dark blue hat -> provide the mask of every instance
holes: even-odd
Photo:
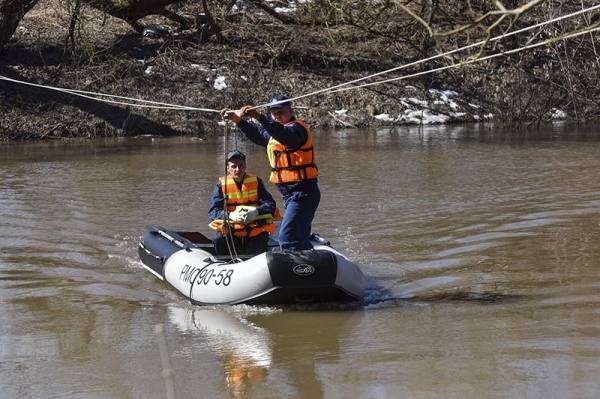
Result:
[[[238,150],[236,150],[229,152],[227,155],[227,161],[229,161],[234,158],[240,158],[245,161],[246,159],[246,158],[245,154]]]
[[[292,106],[292,102],[290,101],[288,97],[281,95],[276,95],[269,100],[269,104],[273,103],[278,102],[278,104],[269,105],[268,107],[269,111],[275,109],[280,109],[286,107],[290,107]]]

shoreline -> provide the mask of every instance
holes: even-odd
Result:
[[[49,19],[63,25],[66,17],[52,10],[53,0],[44,0],[25,16],[11,41],[0,52],[0,75],[32,83],[218,110],[225,107],[236,109],[246,104],[261,104],[276,93],[294,97],[365,77],[425,57],[407,47],[388,53],[379,51],[387,42],[377,35],[369,36],[362,32],[329,31],[337,34],[333,48],[320,27],[294,26],[285,31],[267,19],[259,21],[264,32],[238,21],[227,33],[227,42],[211,39],[206,41],[194,30],[174,31],[167,37],[149,38],[133,31],[122,21],[110,18],[103,29],[90,24],[91,33],[70,50],[65,47],[65,29],[46,28]],[[600,122],[600,85],[600,60],[595,60],[591,49],[581,50],[584,40],[568,44],[575,55],[568,70],[560,58],[551,58],[558,47],[522,53],[400,82],[304,98],[294,103],[300,117],[318,128],[359,128],[415,125],[492,122],[498,125],[529,128],[561,120],[578,123]],[[41,140],[67,137],[126,137],[143,135],[206,137],[221,129],[218,114],[160,109],[142,109],[123,105],[102,103],[72,95],[0,80],[0,141]],[[271,58],[269,43],[288,40],[291,44]],[[87,10],[89,20],[100,19],[103,15]],[[442,67],[446,61],[438,60],[426,68]],[[464,61],[458,58],[449,61],[455,64]],[[243,46],[236,45],[236,40],[243,40]]]

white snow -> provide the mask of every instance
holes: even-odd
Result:
[[[190,67],[193,69],[197,69],[201,71],[206,72],[209,70],[208,67],[198,64],[190,64]]]
[[[335,110],[334,112],[338,115],[342,116],[347,114],[348,110],[346,109],[343,109],[339,110]]]
[[[299,4],[305,3],[311,0],[297,0],[295,1],[290,1],[288,7],[275,7],[274,10],[279,13],[288,13],[296,11],[298,3]],[[276,1],[272,1],[272,3],[277,3]]]
[[[444,90],[430,89],[428,99],[421,99],[417,97],[400,97],[396,100],[404,109],[397,115],[383,112],[373,117],[382,123],[411,124],[421,124],[425,125],[438,124],[444,124],[452,122],[458,122],[489,121],[493,119],[493,114],[474,114],[475,110],[482,109],[479,105],[467,102],[463,100],[460,94],[452,90]],[[338,115],[342,115],[342,112],[350,114],[352,110],[342,109],[344,110],[335,111]],[[406,86],[404,87],[411,90],[414,86]]]
[[[396,118],[386,113],[374,116],[375,119],[385,122],[400,122],[410,124],[436,124],[445,123],[451,120],[451,116],[431,112],[431,111],[423,109],[407,109]]]
[[[566,112],[563,111],[555,108],[552,108],[552,112],[551,119],[556,120],[564,120],[568,117],[567,116]]]
[[[382,113],[384,114],[375,115],[374,117],[375,119],[387,122],[392,122],[396,120],[388,114],[386,113]]]
[[[215,79],[213,87],[217,90],[222,90],[226,88],[227,88],[227,86],[225,82],[225,78],[224,76],[220,76]]]
[[[447,115],[437,114],[432,113],[428,110],[424,110],[422,113],[423,124],[434,124],[445,123],[449,121],[450,121],[451,117]]]
[[[421,100],[414,98],[408,98],[408,102],[409,100],[411,103],[425,107],[426,107],[429,105],[427,101],[423,100]]]
[[[429,91],[432,95],[436,95],[439,99],[438,101],[441,101],[450,107],[451,109],[456,110],[460,107],[459,106],[455,101],[450,98],[458,95],[458,93],[454,91],[448,90],[442,91],[434,89],[430,89]]]

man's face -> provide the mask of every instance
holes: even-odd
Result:
[[[281,108],[276,108],[271,110],[271,115],[273,119],[282,124],[288,123],[291,119],[292,115],[292,111],[291,107],[287,106],[285,106]]]
[[[241,158],[233,158],[227,162],[227,172],[228,176],[232,178],[238,182],[242,181],[245,174],[246,166],[245,161]]]

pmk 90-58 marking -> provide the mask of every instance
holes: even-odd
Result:
[[[233,269],[223,269],[217,270],[213,268],[199,268],[188,265],[185,265],[182,269],[179,278],[182,281],[191,284],[195,283],[198,285],[202,284],[205,285],[212,283],[217,286],[221,285],[228,286],[231,282],[234,271]]]

